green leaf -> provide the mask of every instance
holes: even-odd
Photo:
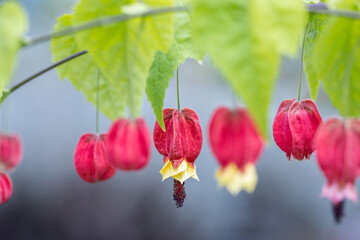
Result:
[[[206,53],[201,47],[198,40],[194,35],[194,30],[192,17],[188,11],[180,11],[175,14],[175,25],[174,38],[170,49],[168,55],[171,59],[176,60],[180,63],[184,63],[187,58],[192,58],[199,61],[202,61]],[[189,4],[193,2],[193,0],[175,0],[176,5],[185,7]]]
[[[312,57],[314,45],[319,38],[322,31],[328,20],[327,15],[320,13],[309,13],[307,29],[305,34],[304,51],[303,62],[304,60],[304,69],[306,73],[309,86],[310,90],[311,97],[314,101],[317,96],[320,80],[321,80],[313,66],[313,57]]]
[[[298,48],[300,34],[303,28],[304,16],[304,5],[301,0],[286,1],[280,0],[249,0],[245,1],[229,0],[195,0],[193,10],[193,20],[200,43],[208,50],[213,61],[222,72],[232,88],[244,101],[263,135],[267,137],[267,112],[271,99],[273,89],[278,72],[280,54],[294,54]]]
[[[357,0],[328,0],[322,2],[326,2],[329,8],[339,9],[343,9],[350,10],[359,11],[359,1]]]
[[[167,14],[149,15],[139,18],[134,18],[127,21],[85,31],[76,34],[76,38],[79,44],[88,50],[90,54],[102,70],[105,76],[117,89],[121,89],[118,94],[122,96],[126,101],[131,117],[138,117],[141,113],[142,100],[148,74],[156,52],[159,49],[164,52],[168,52],[173,36],[173,13],[165,13]],[[79,24],[96,19],[121,14],[123,6],[130,4],[135,3],[135,0],[121,0],[117,1],[109,0],[83,0],[76,6],[73,22]],[[162,7],[174,5],[172,0],[146,0],[143,2],[151,7]]]
[[[248,9],[252,18],[247,24],[251,25],[255,30],[261,31],[262,36],[267,38],[269,42],[274,42],[279,53],[291,56],[297,55],[301,36],[303,32],[304,23],[306,19],[306,11],[305,6],[302,0],[290,0],[286,1],[282,0],[249,0]]]
[[[346,117],[351,116],[358,117],[360,112],[360,26],[360,22],[356,20],[344,18],[331,18],[329,22],[315,45],[313,55],[313,61],[315,69],[322,80],[323,81],[325,90],[329,96],[333,105],[339,110],[340,114]]]
[[[67,77],[73,85],[85,95],[86,99],[96,105],[97,87],[97,83],[99,67],[89,54],[84,55],[70,61],[70,62],[57,67],[57,71],[61,79]],[[114,86],[100,73],[99,86],[99,109],[106,116],[113,120],[118,117],[123,117],[125,113],[124,99],[119,94],[120,89],[118,89]],[[60,38],[56,38],[51,41],[51,49],[53,56],[53,61],[56,62],[82,50],[84,50],[76,43],[74,34]],[[66,14],[59,18],[54,30],[57,31],[72,25],[72,15]]]
[[[165,131],[165,128],[163,118],[163,104],[166,90],[170,80],[173,76],[175,71],[179,64],[184,62],[188,58],[192,58],[196,60],[203,60],[205,53],[198,44],[198,42],[193,33],[194,31],[191,17],[187,11],[180,11],[175,13],[175,27],[173,40],[170,48],[166,56],[162,51],[157,51],[155,58],[152,64],[147,82],[146,91],[147,97],[150,102],[157,120],[161,128]],[[174,0],[177,6],[185,6],[190,0]]]
[[[136,2],[131,4],[123,6],[121,9],[124,14],[131,15],[138,15],[143,14],[149,10],[150,10],[149,6],[141,2]]]
[[[309,4],[315,4],[320,3],[320,0],[303,0],[304,3]]]
[[[13,71],[17,54],[22,45],[22,36],[27,28],[27,19],[24,11],[22,7],[18,2],[14,1],[6,1],[0,5],[0,37],[1,35],[0,44],[0,96],[2,95],[5,85],[10,81]]]
[[[163,104],[166,90],[168,86],[170,80],[174,73],[174,67],[176,70],[176,62],[170,62],[167,56],[160,51],[157,51],[155,57],[153,64],[152,64],[147,82],[146,91],[147,97],[150,102],[157,120],[161,128],[165,131],[165,127],[163,119]]]

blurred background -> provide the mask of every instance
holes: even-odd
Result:
[[[214,109],[220,105],[231,106],[232,93],[208,58],[202,65],[192,59],[180,66],[181,105],[194,109],[199,115],[204,134],[203,150],[196,162],[200,183],[192,179],[186,182],[187,197],[183,208],[177,209],[172,199],[172,180],[161,181],[162,158],[153,146],[151,162],[145,170],[133,173],[119,172],[109,181],[93,185],[87,184],[78,177],[73,164],[74,149],[82,133],[95,131],[95,107],[86,101],[81,92],[76,91],[68,80],[60,81],[55,70],[45,74],[15,92],[6,101],[9,129],[20,134],[23,142],[24,156],[22,163],[11,175],[15,187],[11,201],[0,207],[0,240],[21,239],[190,239],[335,239],[360,239],[360,206],[347,202],[345,206],[346,216],[340,225],[334,224],[330,202],[326,199],[320,199],[319,194],[325,181],[313,156],[310,161],[296,162],[292,160],[290,164],[281,150],[275,145],[270,131],[272,120],[282,99],[297,97],[300,66],[298,57],[291,59],[284,59],[283,64],[269,113],[269,142],[261,157],[257,168],[259,180],[256,190],[252,195],[242,192],[235,198],[224,189],[218,188],[214,175],[217,164],[209,148],[206,136],[208,121]],[[30,21],[29,36],[33,37],[51,32],[58,16],[71,11],[74,0],[22,0]],[[50,43],[44,43],[23,49],[20,54],[13,84],[51,64]],[[338,114],[321,89],[317,101],[320,112],[324,119]],[[165,107],[176,107],[176,85],[173,79],[166,94]],[[150,104],[144,100],[143,114],[150,129],[154,126],[155,120]],[[106,132],[111,122],[101,115],[100,130]],[[305,80],[302,91],[302,98],[308,98],[310,94]]]

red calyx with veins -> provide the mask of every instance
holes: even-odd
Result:
[[[1,205],[5,203],[9,200],[11,196],[13,191],[12,182],[10,178],[6,173],[2,172],[0,172],[0,205]]]
[[[20,162],[22,157],[22,147],[20,137],[16,134],[8,134],[0,133],[0,171],[10,171],[14,169]]]
[[[179,186],[183,187],[183,182],[189,178],[198,179],[196,172],[196,168],[194,163],[201,151],[202,145],[202,132],[198,116],[194,111],[188,108],[183,108],[180,112],[178,109],[173,108],[171,109],[163,109],[163,115],[165,126],[165,133],[161,128],[157,121],[154,128],[153,137],[155,146],[158,151],[163,157],[164,166],[160,172],[163,176],[163,180],[172,176],[175,180],[174,185],[174,198],[176,201],[178,207],[182,205],[181,198],[185,198],[185,194],[184,189]],[[181,184],[180,186],[177,182],[178,180]]]
[[[273,136],[276,143],[286,154],[286,156],[290,162],[291,155],[296,160],[302,161],[304,157],[309,160],[311,155],[315,150],[314,137],[317,129],[322,123],[322,119],[318,111],[316,104],[311,99],[306,99],[299,102],[296,99],[288,100],[283,101],[280,106],[275,117],[273,125]]]
[[[110,127],[108,135],[108,150],[110,163],[117,168],[124,171],[139,170],[144,168],[148,163],[150,159],[151,151],[151,142],[150,133],[146,124],[143,118],[138,118],[134,120],[124,119],[126,118],[120,118]]]
[[[320,127],[316,135],[316,143],[317,149],[316,156],[321,170],[327,179],[327,184],[322,188],[321,196],[324,197],[329,198],[334,207],[335,220],[339,222],[342,215],[342,211],[343,203],[346,198],[356,203],[358,202],[357,192],[355,186],[355,181],[360,173],[360,121],[356,119],[349,119],[343,120],[335,118],[328,119],[324,125]]]
[[[257,177],[255,165],[264,145],[263,139],[259,133],[254,123],[246,109],[238,108],[232,110],[225,107],[219,107],[215,112],[211,118],[208,130],[208,136],[211,148],[221,167],[216,173],[216,178],[220,186],[225,186],[231,194],[236,195],[243,189],[251,193],[254,190],[257,183]]]
[[[107,152],[107,134],[100,134],[100,135],[89,133],[85,133],[87,134],[82,135],[76,147],[74,157],[74,161],[76,170],[80,177],[87,182],[94,183],[106,180],[110,178],[115,174],[116,170],[109,162]]]

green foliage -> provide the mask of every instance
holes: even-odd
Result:
[[[324,84],[325,90],[329,96],[333,104],[339,111],[341,115],[358,117],[360,112],[360,53],[360,21],[346,18],[337,18],[335,17],[330,19],[314,48],[313,59],[314,67]],[[346,9],[355,10],[359,10],[357,6],[349,2]],[[341,7],[346,7],[343,3]]]
[[[157,120],[161,128],[165,131],[165,127],[163,117],[163,106],[165,95],[166,90],[168,86],[170,80],[173,75],[175,70],[177,66],[176,61],[172,61],[168,59],[168,56],[163,53],[159,49],[156,53],[154,61],[152,64],[149,75],[147,81],[146,91],[147,97],[152,107]]]
[[[0,5],[0,37],[1,35],[0,44],[0,96],[2,95],[5,85],[10,81],[15,64],[14,65],[17,53],[22,46],[22,42],[21,38],[27,28],[27,19],[24,11],[22,7],[18,2],[14,1],[6,1]]]
[[[314,68],[312,60],[313,49],[316,42],[319,38],[322,31],[328,20],[327,16],[322,13],[309,13],[306,34],[305,32],[304,53],[303,58],[304,64],[304,68],[307,76],[307,80],[309,85],[311,97],[314,101],[316,99],[320,81],[320,78]]]
[[[325,1],[330,8],[342,9],[349,10],[359,11],[359,0],[328,0],[326,1]]]
[[[89,29],[76,34],[76,38],[80,46],[87,49],[94,60],[100,67],[105,76],[116,89],[121,89],[118,93],[128,107],[131,117],[138,117],[141,113],[142,100],[148,74],[156,52],[159,48],[162,52],[167,52],[172,41],[174,18],[172,13],[158,15],[146,16],[139,18],[134,18],[120,23],[108,25],[105,27]],[[135,3],[135,0],[121,0],[117,1],[109,0],[81,0],[75,9],[73,24],[79,24],[99,18],[121,14],[124,6]],[[146,0],[143,2],[151,7],[161,7],[174,5],[172,0]]]
[[[77,89],[83,92],[87,100],[96,105],[97,87],[97,83],[99,67],[89,54],[87,54],[73,60],[66,64],[57,67],[57,71],[61,79],[67,77],[75,87]],[[113,120],[118,117],[125,115],[125,106],[119,93],[121,90],[112,85],[102,74],[100,74],[99,85],[99,110],[105,114],[109,118]],[[53,61],[55,62],[67,57],[84,49],[79,46],[76,41],[74,35],[70,35],[60,38],[56,38],[51,41],[51,49],[53,56]],[[54,30],[57,31],[72,25],[72,15],[66,14],[59,18]]]
[[[315,3],[316,4],[320,2],[320,0],[303,0],[304,3],[310,4]]]
[[[222,71],[230,85],[246,104],[264,136],[267,136],[267,110],[271,100],[273,89],[278,72],[279,62],[281,54],[293,55],[298,49],[300,34],[303,28],[305,14],[304,5],[301,0],[284,1],[280,0],[250,0],[246,1],[226,0],[221,1],[215,0],[195,0],[193,11],[193,19],[199,41],[208,50],[213,61]]]
[[[267,114],[282,55],[294,56],[297,52],[305,16],[305,6],[302,0],[250,0],[246,1],[228,0],[147,0],[140,2],[133,0],[81,0],[75,9],[74,16],[66,15],[59,19],[56,30],[111,16],[123,14],[130,16],[140,14],[157,7],[173,6],[174,2],[179,6],[191,5],[191,10],[132,18],[120,23],[115,23],[82,31],[70,36],[54,39],[52,43],[54,62],[86,48],[89,53],[57,69],[61,78],[68,77],[75,87],[83,92],[89,101],[96,103],[96,81],[99,68],[103,74],[100,80],[101,111],[111,119],[125,115],[125,105],[133,118],[140,116],[143,94],[145,90],[160,126],[164,128],[162,112],[166,90],[176,68],[188,58],[202,60],[207,51],[234,91],[244,101],[262,133],[266,136]],[[360,21],[343,18],[335,18],[329,19],[321,13],[309,13],[308,23],[304,45],[304,63],[312,98],[316,98],[320,80],[323,80],[325,88],[333,103],[343,116],[358,116],[360,112],[359,82],[357,78],[360,72],[359,46],[360,40]],[[359,11],[357,1],[330,1],[330,6]],[[1,20],[0,31],[5,31],[3,25],[8,21]],[[15,27],[12,31],[18,33],[17,37],[19,41],[20,30]]]
[[[157,120],[162,129],[165,131],[165,128],[163,118],[163,104],[166,90],[169,82],[179,64],[184,62],[186,58],[192,58],[198,60],[203,60],[205,53],[199,46],[194,36],[191,17],[187,11],[182,11],[175,14],[175,26],[174,35],[171,46],[167,54],[157,50],[154,61],[153,61],[147,81],[146,93],[147,97],[151,104]],[[175,2],[177,6],[183,6],[190,1],[177,0]]]
[[[196,60],[203,60],[205,55],[205,51],[200,47],[197,39],[195,38],[194,33],[193,22],[191,14],[187,11],[176,12],[175,19],[175,29],[173,41],[170,49],[168,55],[170,59],[176,59],[177,63],[182,63],[188,58],[192,58]],[[175,0],[176,5],[185,7],[189,4],[195,0]]]

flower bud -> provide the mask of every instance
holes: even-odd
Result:
[[[123,118],[121,118],[114,122],[109,131],[109,137],[108,150],[110,163],[117,168],[126,171],[143,169],[148,163],[150,159],[151,149],[151,143],[150,134],[147,126],[145,122],[141,117],[133,121]]]
[[[115,174],[116,170],[108,161],[107,148],[107,134],[102,134],[98,135],[90,133],[85,133],[87,134],[82,135],[76,147],[75,152],[74,158],[75,166],[77,172],[82,179],[90,183],[94,183],[106,180],[110,178]]]
[[[2,172],[0,172],[0,205],[1,205],[7,202],[10,198],[12,194],[13,189],[12,184],[12,182],[10,178],[6,173]]]
[[[16,134],[0,134],[0,171],[10,171],[14,169],[20,162],[22,157],[22,150],[21,141],[18,135]]]
[[[163,131],[157,121],[155,124],[153,135],[155,147],[163,157],[164,166],[160,172],[163,176],[163,181],[167,178],[172,177],[182,183],[189,178],[194,178],[198,180],[194,163],[201,151],[202,145],[202,132],[198,116],[194,111],[188,108],[184,108],[180,111],[174,108],[172,109],[163,109],[163,115],[166,132]]]
[[[316,105],[312,100],[308,99],[303,100],[299,103],[295,98],[291,100],[284,100],[281,104],[274,119],[273,128],[273,136],[276,143],[286,154],[289,161],[290,161],[291,154],[295,160],[301,161],[305,157],[308,161],[313,151],[315,151],[314,138],[317,128],[322,124],[322,120]]]
[[[220,186],[225,186],[231,194],[236,195],[243,189],[248,192],[252,192],[254,190],[257,183],[257,177],[255,165],[264,145],[263,140],[256,127],[253,121],[250,117],[246,109],[240,108],[232,110],[225,107],[220,107],[215,112],[210,121],[208,132],[208,136],[211,148],[221,167],[216,173],[216,178]]]

